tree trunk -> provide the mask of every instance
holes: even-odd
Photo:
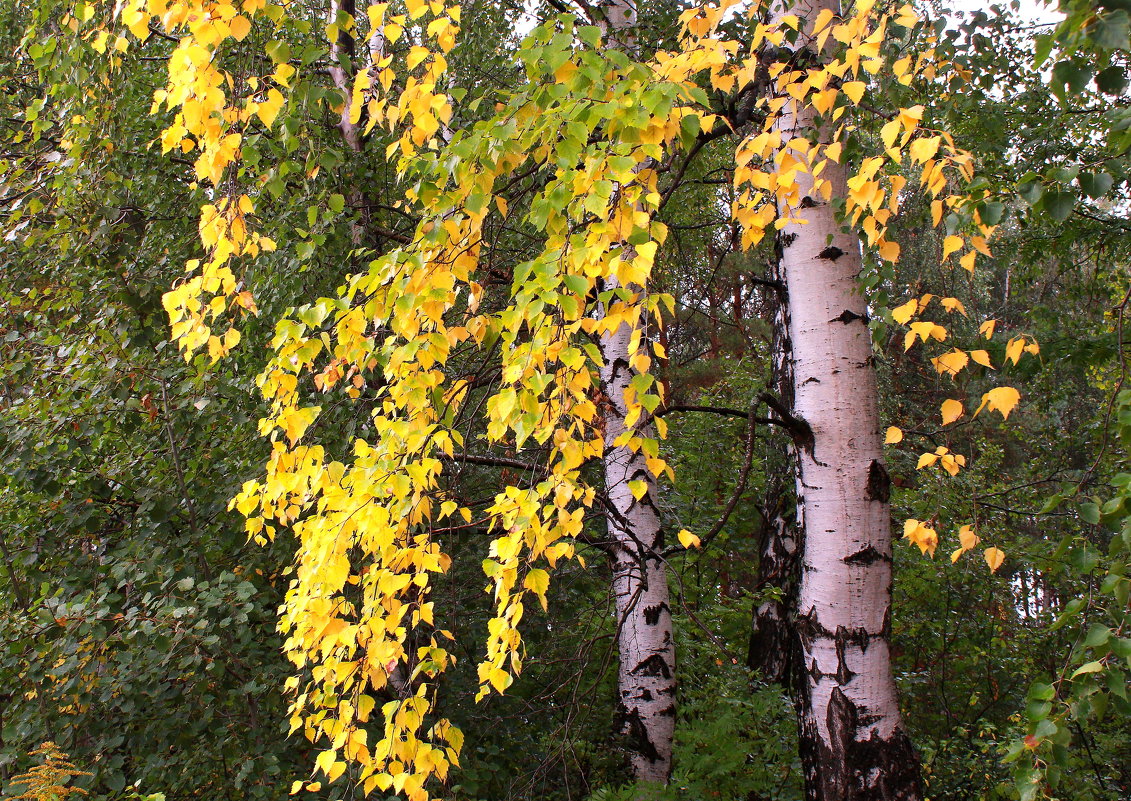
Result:
[[[634,327],[622,323],[615,331],[602,334],[599,343],[602,358],[601,389],[604,396],[605,453],[604,464],[619,655],[617,713],[616,725],[627,750],[633,775],[638,782],[666,784],[670,777],[675,716],[675,655],[666,568],[660,556],[663,540],[658,511],[656,478],[647,467],[644,454],[613,444],[625,429],[626,413],[625,393],[635,372],[630,365],[629,345]],[[636,22],[635,4],[629,0],[608,0],[594,7],[609,47],[630,49]],[[643,481],[647,489],[638,501],[628,486],[630,481]],[[606,279],[604,290],[616,288],[615,282]],[[653,436],[651,430],[641,430],[642,436]]]
[[[764,680],[789,687],[792,665],[797,653],[797,640],[792,618],[799,580],[800,541],[795,519],[793,493],[788,486],[789,477],[794,474],[795,458],[785,435],[776,431],[771,433],[769,454],[765,462],[766,484],[762,508],[763,517],[759,539],[760,556],[756,592],[775,591],[775,595],[767,597],[754,609],[747,660],[748,667],[757,671]],[[768,289],[772,320],[770,388],[786,409],[793,409],[793,392],[792,347],[789,336],[789,304],[784,289]],[[784,286],[779,240],[778,253],[769,280]]]
[[[796,618],[800,663],[796,665],[801,744],[808,798],[817,801],[914,801],[922,797],[918,758],[901,724],[889,653],[892,559],[889,481],[883,460],[871,342],[865,301],[857,285],[861,262],[858,236],[842,229],[832,204],[810,194],[812,176],[800,175],[800,208],[780,210],[808,223],[793,223],[782,229],[782,265],[790,306],[789,332],[793,348],[794,413],[806,430],[797,432],[797,509],[803,539],[801,577]],[[814,113],[790,101],[784,108],[779,127],[786,141],[797,135],[813,135]],[[839,13],[837,0],[800,0],[790,5],[789,12],[812,21],[824,7]],[[846,170],[831,161],[822,176],[832,183],[834,200],[846,194]]]
[[[666,568],[659,555],[663,541],[656,501],[656,480],[646,466],[644,455],[625,446],[611,445],[625,429],[624,393],[634,374],[628,359],[628,344],[633,329],[623,324],[614,333],[601,336],[600,347],[604,364],[601,370],[602,387],[606,398],[604,467],[608,512],[608,529],[612,543],[613,581],[619,654],[617,722],[620,733],[624,736],[634,777],[641,782],[666,783],[670,777],[675,715],[675,657]],[[639,500],[630,492],[629,481],[645,481],[647,490]]]

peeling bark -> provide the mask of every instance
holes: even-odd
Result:
[[[901,723],[890,662],[891,536],[888,479],[883,464],[876,389],[865,301],[857,286],[861,262],[858,237],[842,229],[833,207],[812,190],[812,177],[801,176],[801,194],[810,201],[781,211],[806,220],[784,227],[781,263],[790,303],[789,331],[794,351],[793,415],[807,423],[812,432],[812,447],[797,452],[798,519],[803,535],[796,621],[800,660],[794,667],[807,798],[813,801],[918,801],[922,796],[917,757]],[[787,141],[797,135],[811,134],[817,123],[812,111],[789,101],[778,126]],[[824,7],[839,13],[836,0],[797,0],[787,11],[812,21]],[[846,195],[845,168],[830,162],[821,177],[831,182],[834,198]],[[800,36],[796,47],[807,47],[808,37]]]

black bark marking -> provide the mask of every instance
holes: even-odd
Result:
[[[818,254],[818,258],[834,261],[846,253],[838,247],[832,245],[827,247]]]
[[[867,323],[869,318],[866,314],[864,315],[858,314],[850,310],[846,309],[839,315],[828,322],[839,322],[846,325],[858,320]]]
[[[637,709],[630,710],[620,703],[614,724],[616,729],[624,735],[626,741],[625,746],[628,751],[642,756],[653,763],[663,760],[651,739],[640,713]]]
[[[866,740],[860,732],[877,719],[865,710],[861,710],[837,687],[833,691],[826,713],[828,741],[821,740],[812,721],[802,727],[803,746],[802,750],[807,784],[807,798],[811,801],[920,801],[922,794],[918,756],[905,732],[898,727],[887,740],[874,731]]]
[[[883,553],[870,544],[868,546],[842,559],[845,564],[867,566],[879,561],[891,561],[891,557]]]
[[[644,618],[647,625],[654,626],[659,622],[662,613],[666,610],[670,612],[670,609],[665,602],[660,604],[646,607],[643,611]]]
[[[891,480],[883,464],[877,460],[873,460],[870,465],[866,487],[866,499],[886,503],[890,500],[890,492]]]
[[[661,676],[666,679],[670,679],[672,674],[668,665],[661,655],[657,654],[653,654],[637,664],[630,672],[630,675],[638,675],[654,677]]]
[[[810,196],[806,195],[801,200],[799,204],[799,208],[813,208],[820,204]]]
[[[835,677],[839,685],[846,685],[856,676],[855,672],[848,668],[846,661],[847,642],[848,638],[846,630],[842,627],[838,627],[838,631],[834,640],[836,649],[837,663]]]

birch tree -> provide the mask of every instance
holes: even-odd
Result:
[[[625,422],[629,413],[633,379],[649,366],[646,320],[627,321],[600,336],[600,384],[605,433],[604,465],[618,652],[617,728],[628,751],[633,777],[645,783],[666,783],[670,775],[676,708],[675,650],[666,564],[662,558],[663,537],[657,504],[659,488],[643,450],[630,448],[626,443],[632,432]],[[594,7],[598,25],[604,31],[607,47],[632,50],[637,14],[634,0],[610,0]],[[619,285],[612,275],[602,285],[609,298]],[[645,439],[655,439],[651,426],[644,421],[637,425]],[[631,284],[625,288],[634,295],[645,292],[645,287]]]
[[[862,268],[859,238],[838,219],[835,203],[847,197],[847,173],[841,164],[829,163],[821,175],[831,191],[823,197],[811,174],[799,176],[800,203],[779,201],[779,209],[789,222],[781,231],[781,269],[789,300],[788,338],[792,346],[792,399],[797,451],[797,509],[803,544],[795,624],[800,647],[798,698],[803,760],[809,799],[918,799],[922,795],[917,756],[902,726],[890,662],[892,554],[889,478],[884,464],[868,312],[858,281]],[[831,132],[816,111],[788,98],[775,128],[786,142],[802,137],[828,143]],[[787,10],[806,21],[792,48],[798,61],[824,58],[810,31],[820,12],[840,13],[837,0],[799,0]]]
[[[270,408],[259,430],[271,443],[266,469],[233,500],[253,538],[266,542],[287,527],[297,539],[296,564],[281,622],[293,666],[291,724],[321,747],[316,765],[333,782],[350,771],[365,792],[393,790],[423,801],[458,763],[463,734],[438,712],[437,693],[454,657],[430,594],[433,576],[451,566],[440,531],[475,525],[492,534],[484,565],[493,611],[478,669],[479,697],[508,689],[523,668],[522,618],[532,601],[547,605],[552,571],[574,551],[598,492],[584,467],[602,460],[610,493],[615,488],[635,535],[616,593],[643,613],[643,631],[621,633],[635,681],[648,669],[659,678],[639,715],[655,754],[642,749],[637,769],[662,781],[670,763],[657,749],[670,727],[671,664],[654,503],[647,477],[671,474],[656,441],[667,433],[662,417],[646,423],[663,401],[645,338],[672,299],[644,292],[668,230],[657,218],[664,160],[745,126],[734,151],[732,215],[746,248],[780,228],[795,358],[794,410],[777,410],[800,447],[807,582],[800,588],[800,635],[813,680],[806,696],[808,763],[827,758],[832,770],[813,785],[866,798],[912,797],[913,777],[889,756],[900,731],[886,666],[884,603],[886,499],[878,442],[850,427],[876,424],[863,300],[854,291],[859,265],[856,237],[841,230],[829,201],[844,197],[843,218],[858,226],[875,257],[894,262],[900,250],[886,235],[904,183],[899,164],[921,165],[923,188],[955,215],[977,216],[964,194],[943,194],[952,179],[970,179],[969,159],[941,134],[920,129],[923,107],[900,110],[883,130],[884,152],[858,161],[846,151],[847,122],[828,132],[815,116],[850,120],[860,111],[870,78],[889,63],[882,49],[891,26],[911,32],[919,21],[909,6],[881,13],[865,2],[841,17],[832,6],[804,6],[804,33],[797,12],[766,20],[757,4],[732,18],[734,2],[693,6],[682,12],[679,43],[646,58],[603,43],[601,26],[581,26],[567,13],[535,28],[519,50],[523,84],[480,105],[483,117],[445,134],[460,99],[445,92],[446,62],[459,34],[460,8],[443,1],[407,0],[366,9],[368,28],[408,47],[357,74],[349,99],[351,122],[364,111],[367,130],[380,125],[417,226],[410,238],[353,274],[336,291],[284,314],[257,384]],[[180,37],[153,110],[173,112],[161,146],[199,152],[194,172],[215,190],[202,205],[199,230],[205,254],[162,300],[186,359],[203,350],[215,361],[239,345],[239,316],[255,304],[235,272],[277,246],[238,172],[244,135],[275,129],[295,67],[286,50],[270,48],[271,73],[236,83],[218,55],[286,16],[286,7],[178,0],[163,10],[127,2],[120,20],[140,40],[157,24]],[[472,506],[447,488],[444,466],[467,454],[466,418],[482,421],[479,443],[526,469],[526,479],[504,481],[489,504]],[[509,218],[514,200],[535,247],[500,298],[484,296],[494,220]],[[318,440],[323,407],[357,399],[364,388],[372,392],[368,432],[336,459]],[[83,33],[111,60],[131,41],[95,22]],[[925,53],[893,59],[889,69],[901,82],[934,67]],[[490,363],[498,380],[485,387],[463,369],[469,353]],[[376,706],[392,679],[406,668],[413,673],[413,691]],[[972,268],[977,248],[955,233],[944,250]],[[609,15],[629,22],[629,4],[613,4]],[[836,560],[855,571],[837,586]],[[862,609],[846,609],[845,591]]]

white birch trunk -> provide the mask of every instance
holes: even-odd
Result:
[[[663,540],[657,506],[656,477],[649,471],[643,454],[613,444],[623,431],[628,410],[624,398],[634,373],[630,365],[629,345],[634,328],[624,323],[615,330],[601,336],[599,343],[602,358],[601,387],[604,397],[605,481],[608,504],[608,530],[610,535],[619,658],[618,679],[617,726],[625,744],[634,778],[639,782],[665,784],[670,778],[675,717],[675,656],[666,567],[660,556]],[[594,6],[609,47],[631,49],[636,18],[635,0],[609,0]],[[644,481],[647,490],[638,501],[629,488],[629,481]],[[604,290],[616,288],[614,281],[606,281]],[[641,430],[641,435],[652,436],[651,430]]]
[[[625,740],[634,777],[641,782],[666,783],[670,777],[675,715],[675,654],[666,567],[660,557],[663,541],[656,501],[656,480],[646,466],[643,454],[613,443],[625,429],[624,421],[627,410],[623,395],[634,374],[629,365],[628,345],[633,328],[622,324],[615,332],[601,336],[600,347],[604,364],[601,370],[602,387],[606,397],[604,466],[608,514],[608,530],[612,544],[613,582],[619,655],[617,725]],[[629,481],[644,481],[648,489],[638,501],[629,488]]]
[[[796,623],[800,647],[799,683],[802,750],[808,797],[819,801],[916,800],[922,796],[917,758],[901,724],[889,653],[892,560],[889,481],[883,460],[871,342],[865,302],[858,285],[861,260],[858,236],[842,229],[832,205],[811,191],[812,178],[801,177],[801,208],[780,210],[807,221],[783,228],[781,262],[790,304],[790,335],[794,356],[794,415],[804,423],[794,435],[798,446],[798,522],[804,537]],[[786,141],[795,135],[812,135],[815,123],[813,111],[788,103],[779,126]],[[787,10],[811,21],[823,7],[839,13],[837,0],[797,0]],[[834,199],[846,195],[844,167],[830,163],[821,176],[832,183]]]

